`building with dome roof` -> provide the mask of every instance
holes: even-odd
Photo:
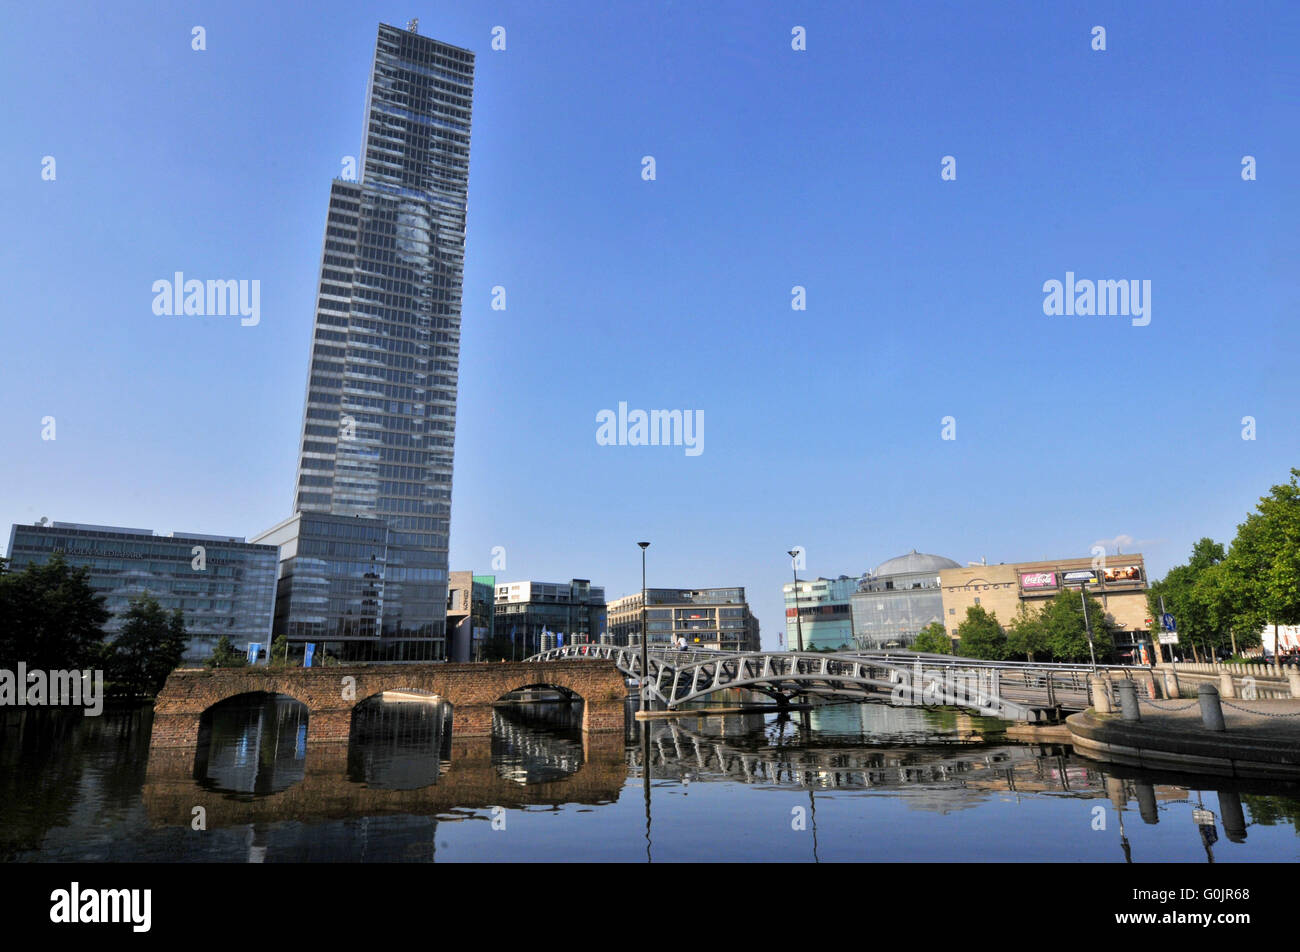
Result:
[[[862,577],[850,600],[854,639],[861,649],[907,647],[920,631],[933,622],[944,623],[943,590],[940,580],[940,571],[961,567],[959,563],[941,556],[913,551],[882,562],[875,571]]]

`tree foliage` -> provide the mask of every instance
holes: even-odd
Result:
[[[911,644],[910,648],[917,652],[943,654],[953,654],[953,642],[946,629],[941,621],[934,621],[921,630]]]
[[[130,601],[121,629],[112,643],[106,659],[106,674],[115,694],[130,696],[157,695],[171,671],[179,666],[188,641],[182,613],[178,610],[168,614],[153,597],[146,594]]]
[[[1003,660],[1006,656],[1006,638],[995,614],[987,611],[982,605],[972,605],[967,610],[966,617],[959,625],[957,630],[959,640],[956,646],[957,651],[961,656],[987,660]]]
[[[1050,655],[1046,631],[1040,614],[1022,602],[1015,618],[1006,626],[1006,648],[1008,655],[1018,657],[1023,655],[1027,661],[1043,660]]]
[[[1099,602],[1090,594],[1081,595],[1080,590],[1062,590],[1045,603],[1039,614],[1043,635],[1043,642],[1053,661],[1058,663],[1090,661],[1094,651],[1098,663],[1108,662],[1114,654],[1114,625]],[[1088,628],[1090,624],[1092,635],[1093,652],[1089,647]],[[1086,626],[1083,603],[1087,602],[1087,622]]]
[[[0,666],[13,669],[20,660],[33,669],[56,670],[97,666],[102,658],[104,633],[103,627],[110,618],[102,597],[97,595],[89,584],[89,573],[85,568],[71,568],[57,552],[47,563],[28,565],[22,572],[12,572],[0,566]]]
[[[209,667],[215,668],[230,667],[243,667],[247,665],[247,658],[245,654],[235,650],[228,635],[220,636],[212,654],[204,663]]]

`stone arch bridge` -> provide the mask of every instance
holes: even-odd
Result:
[[[453,735],[462,737],[491,734],[493,703],[516,690],[529,687],[551,687],[583,701],[583,732],[623,731],[625,720],[626,682],[612,661],[573,660],[544,663],[403,664],[345,665],[314,668],[273,669],[264,667],[200,669],[173,670],[155,703],[151,747],[197,747],[201,715],[219,702],[244,694],[280,694],[297,700],[308,709],[308,743],[349,740],[354,707],[386,691],[407,691],[435,696],[453,706]]]

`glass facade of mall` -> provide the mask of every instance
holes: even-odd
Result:
[[[940,572],[945,569],[958,568],[959,564],[947,558],[919,553],[914,550],[908,554],[886,561],[859,582],[858,589],[851,597],[854,636],[859,648],[905,647],[930,623],[943,621],[943,589],[940,583]]]
[[[645,613],[649,644],[667,647],[682,638],[691,647],[729,651],[760,650],[759,622],[746,604],[744,587],[690,590],[682,589],[647,589]],[[638,592],[612,602],[609,607],[610,629],[609,643],[621,646],[638,645],[641,640],[642,593]]]
[[[250,641],[266,644],[270,640],[276,585],[277,550],[271,546],[247,543],[243,538],[193,534],[154,535],[151,530],[54,522],[48,526],[13,525],[9,545],[10,570],[17,572],[32,564],[44,564],[60,552],[69,565],[87,569],[91,588],[105,599],[104,606],[112,615],[104,629],[110,640],[120,629],[131,598],[149,594],[167,611],[181,610],[190,639],[183,658],[190,663],[209,657],[220,636],[228,636],[237,649],[244,650]]]
[[[281,575],[282,597],[277,622],[294,642],[344,632],[370,641],[373,661],[446,657],[447,561],[457,389],[474,53],[396,27],[380,25],[369,83],[359,181],[333,181],[322,257],[293,512],[379,519],[388,530],[381,542],[373,527],[356,540],[337,537],[334,523],[306,523],[301,536],[311,550],[294,557],[336,563],[323,568],[300,561]],[[366,549],[342,559],[329,556],[350,545]]]

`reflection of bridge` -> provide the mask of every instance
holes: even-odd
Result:
[[[224,794],[207,788],[194,779],[194,749],[151,747],[142,798],[152,826],[191,826],[196,805],[204,808],[207,828],[281,821],[306,823],[387,815],[437,816],[461,810],[575,803],[598,804],[616,801],[627,777],[622,734],[583,732],[580,761],[565,753],[559,756],[573,772],[563,777],[525,785],[503,775],[493,754],[491,736],[452,738],[448,767],[433,784],[417,789],[386,789],[348,780],[347,744],[307,744],[303,778],[280,792],[253,797]]]
[[[1081,710],[1089,706],[1088,666],[981,661],[950,656],[907,652],[730,652],[648,649],[648,670],[643,690],[671,710],[725,689],[747,689],[766,694],[785,707],[795,696],[807,695],[867,699],[886,697],[898,703],[960,707],[1011,720],[1036,720],[1048,712],[1067,709]],[[622,674],[641,680],[639,646],[579,645],[562,646],[530,657],[529,662],[554,662],[575,659],[611,659]],[[1140,696],[1154,697],[1155,687],[1148,668],[1101,666],[1098,670],[1111,678],[1124,678],[1136,682]]]
[[[676,721],[668,721],[652,734],[650,744],[652,773],[671,768],[693,772],[697,778],[726,778],[754,784],[827,788],[866,788],[915,784],[966,783],[973,780],[998,781],[1010,770],[1042,760],[1041,751],[1025,746],[958,748],[936,745],[932,751],[920,746],[902,748],[770,746],[742,746],[689,730]],[[629,767],[642,768],[642,749],[628,749]]]

